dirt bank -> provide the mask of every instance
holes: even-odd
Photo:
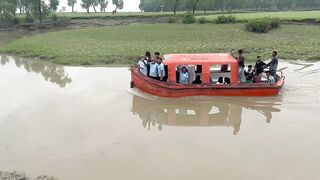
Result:
[[[47,20],[43,21],[41,25],[38,23],[21,23],[17,25],[10,28],[0,28],[0,31],[7,31],[26,30],[49,29],[60,29],[73,28],[86,27],[109,26],[117,26],[121,25],[138,24],[147,24],[162,23],[167,22],[168,18],[169,17],[157,16],[112,16],[110,17],[73,17],[71,18],[66,22],[61,25],[54,25],[53,21],[49,20]]]

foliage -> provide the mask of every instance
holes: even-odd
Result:
[[[52,11],[56,12],[59,6],[60,2],[59,0],[49,0],[49,6]]]
[[[33,17],[30,15],[28,15],[23,18],[23,22],[29,23],[33,23],[35,21]]]
[[[230,16],[221,15],[220,17],[219,15],[215,21],[216,24],[224,24],[235,23],[236,21],[236,17],[234,16],[228,15]]]
[[[28,12],[30,12],[32,16],[40,21],[40,23],[41,23],[43,19],[50,15],[50,7],[44,2],[46,1],[40,0],[29,0],[28,9],[29,9]]]
[[[55,27],[62,27],[67,26],[70,22],[70,18],[69,18],[65,16],[58,16],[55,14],[53,14],[50,18],[52,22],[52,25]]]
[[[247,21],[249,22],[245,25],[247,30],[251,32],[265,33],[271,30],[271,29],[275,29],[279,27],[280,25],[280,19],[278,18],[271,18],[268,17],[264,18],[259,18]]]
[[[142,12],[143,12],[144,6],[144,4],[145,0],[140,0],[139,7],[139,8],[141,11]]]
[[[272,29],[275,29],[280,27],[281,20],[279,19],[281,18],[276,17],[274,18],[270,18],[270,24]]]
[[[112,0],[113,5],[117,6],[116,7],[115,11],[117,11],[117,9],[123,9],[124,4],[123,0]]]
[[[277,17],[281,19],[282,20],[289,20],[287,21],[294,20],[298,20],[315,19],[320,18],[320,11],[316,10],[318,11],[297,11],[273,12],[259,12],[239,13],[233,13],[232,15],[236,17],[236,19],[242,21],[246,21],[252,19],[259,18],[270,17],[272,18]],[[202,16],[199,17],[205,17],[210,20],[216,19],[218,16],[223,15],[229,15],[229,13],[225,13],[221,14],[210,15]]]
[[[176,53],[197,53],[220,52],[226,52],[232,49],[238,49],[242,48],[246,50],[246,56],[248,61],[254,61],[257,55],[261,55],[264,60],[271,56],[270,52],[275,49],[278,50],[280,58],[297,59],[302,59],[306,60],[313,57],[320,57],[320,53],[318,44],[320,44],[320,28],[316,26],[284,25],[276,31],[272,31],[267,34],[253,33],[247,31],[243,28],[243,24],[210,24],[201,25],[193,24],[186,25],[182,24],[160,24],[138,25],[90,28],[52,32],[35,36],[19,39],[7,45],[0,48],[0,52],[5,53],[14,53],[23,56],[43,57],[56,63],[77,65],[82,64],[104,64],[108,63],[119,64],[128,64],[133,63],[140,54],[147,50],[154,52],[158,50],[161,54]]]
[[[190,24],[195,22],[196,20],[194,14],[190,13],[192,12],[188,12],[183,16],[182,21],[182,23],[186,24]]]
[[[0,13],[3,14],[10,14],[14,15],[16,10],[17,4],[16,0],[0,0]]]
[[[0,28],[8,28],[13,26],[19,23],[19,19],[10,14],[0,14]]]
[[[198,19],[199,23],[201,24],[205,24],[209,21],[204,17],[202,17]]]
[[[93,3],[93,1],[91,0],[81,0],[81,7],[84,9],[86,9],[87,13],[90,13],[90,7]]]
[[[161,10],[160,6],[163,5],[163,11],[172,11],[179,10],[183,11],[208,10],[213,10],[228,11],[228,12],[236,10],[292,10],[311,9],[315,9],[320,8],[320,0],[143,0],[143,10],[146,12],[151,12],[155,11],[160,12]],[[150,6],[147,4],[153,4],[155,7]],[[160,2],[160,5],[158,3],[156,2]]]
[[[68,6],[72,7],[72,12],[74,12],[74,7],[77,2],[77,0],[68,0]]]
[[[108,5],[108,1],[106,0],[97,0],[97,2],[100,6],[100,12],[106,12],[106,9]]]
[[[168,23],[177,23],[178,22],[178,18],[175,16],[170,16],[168,20]]]

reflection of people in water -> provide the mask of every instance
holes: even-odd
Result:
[[[228,122],[227,120],[228,127],[230,125],[235,128],[234,129],[233,134],[236,135],[237,135],[240,130],[241,121],[242,113],[242,106],[236,104],[232,104],[231,106],[230,104],[230,110],[228,116]]]
[[[254,102],[250,100],[247,102],[239,101],[242,103],[207,101],[192,101],[183,100],[179,101],[173,100],[168,100],[162,101],[143,98],[138,96],[133,96],[133,106],[132,108],[133,112],[137,113],[143,122],[143,126],[148,130],[157,125],[159,130],[162,130],[162,125],[173,126],[190,126],[195,127],[218,126],[233,127],[233,134],[236,135],[239,133],[242,120],[242,114],[243,108],[254,110],[262,114],[266,117],[267,122],[270,122],[272,116],[272,112],[279,112],[280,110],[273,107],[276,103],[268,102],[269,103]]]
[[[62,88],[66,86],[66,84],[72,83],[72,79],[65,73],[63,66],[60,66],[55,64],[42,61],[31,60],[18,58],[19,57],[12,57],[16,66],[18,67],[22,67],[28,72],[33,72],[41,74],[44,78],[45,80],[58,85]],[[4,65],[10,62],[10,58],[8,56],[2,55],[1,58],[1,64]]]

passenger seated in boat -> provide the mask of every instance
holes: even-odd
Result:
[[[166,80],[165,76],[166,78],[165,68],[164,66],[162,57],[160,57],[160,53],[159,52],[155,52],[155,58],[156,62],[158,65],[158,70],[159,80],[162,81],[166,81]]]
[[[252,83],[261,83],[262,81],[261,82],[261,77],[258,75],[256,75],[254,76],[252,81],[254,82]]]
[[[155,60],[152,60],[150,64],[149,62],[150,68],[149,77],[156,80],[160,80],[158,70],[158,65]]]
[[[145,76],[149,75],[148,74],[148,63],[144,56],[142,56],[139,58],[138,67],[139,69],[141,74],[143,74]]]
[[[195,81],[194,80],[192,84],[201,84],[202,82],[200,75],[197,75]]]
[[[224,84],[230,84],[230,82],[231,82],[229,77],[225,77],[224,80]]]
[[[182,84],[188,84],[188,71],[186,67],[182,67],[182,68],[179,73],[179,83]]]
[[[223,77],[219,77],[217,83],[215,84],[219,85],[224,84],[223,81]]]
[[[245,76],[248,77],[248,76],[253,74],[253,66],[252,65],[248,65],[247,68],[247,70],[245,70]]]
[[[255,76],[259,76],[264,70],[264,66],[267,65],[261,60],[261,56],[257,56],[256,64],[255,65],[254,70],[254,74]]]
[[[252,66],[253,67],[252,65],[248,65],[248,69],[246,71],[245,69],[246,83],[252,83],[252,81],[254,74]]]

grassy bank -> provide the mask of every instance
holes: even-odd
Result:
[[[231,15],[235,16],[238,20],[242,20],[243,21],[256,18],[273,17],[278,17],[282,20],[293,21],[299,21],[311,19],[315,19],[320,21],[320,11],[288,11],[286,12],[259,12],[239,13],[232,13]],[[205,17],[209,20],[211,20],[216,19],[218,15],[207,15],[205,16],[198,16],[199,18],[201,17]],[[228,15],[227,13],[224,15]]]
[[[247,32],[244,28],[243,24],[233,24],[223,25],[207,24],[203,25],[195,24],[190,25],[176,24],[156,24],[152,25],[138,25],[92,28],[53,32],[20,39],[0,48],[0,53],[11,53],[26,57],[40,57],[58,64],[81,65],[124,64],[130,64],[135,63],[136,58],[147,50],[154,52],[159,51],[164,54],[169,53],[194,53],[217,52],[226,52],[231,49],[236,49],[243,48],[247,53],[248,60],[254,60],[254,56],[261,55],[265,58],[269,58],[272,50],[278,50],[280,58],[291,59],[320,59],[320,53],[318,46],[320,43],[320,30],[319,26],[307,25],[309,26],[289,25],[284,25],[279,29],[271,31],[266,34],[259,34]]]

